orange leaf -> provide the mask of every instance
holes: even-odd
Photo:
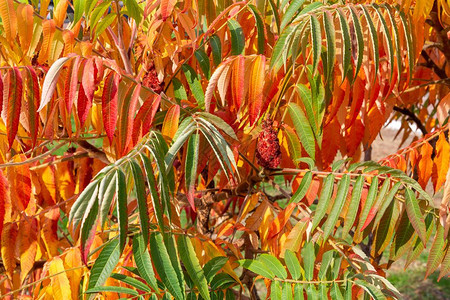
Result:
[[[8,138],[9,148],[11,148],[15,138],[18,130],[22,99],[22,76],[18,68],[14,67],[13,69],[9,70],[8,75],[9,81],[7,80],[9,86],[8,91],[7,114],[6,122],[7,126],[7,134]]]
[[[8,180],[11,190],[11,198],[15,200],[13,204],[18,211],[22,211],[26,209],[30,200],[31,194],[31,176],[28,163],[24,165],[21,165],[7,168],[7,176]],[[20,162],[25,161],[26,157],[22,155],[16,155],[13,160],[15,162]]]
[[[64,101],[65,101],[68,113],[70,114],[73,104],[74,101],[76,97],[76,93],[78,88],[78,74],[80,63],[80,58],[78,55],[72,62],[68,70],[68,74],[65,81],[64,88],[65,86],[64,97]]]
[[[1,170],[0,171],[0,242],[2,237],[3,225],[5,217],[6,207],[7,200],[8,194],[8,183]]]
[[[28,66],[26,67],[27,77],[26,85],[27,87],[26,91],[27,107],[27,114],[30,134],[32,139],[32,144],[34,148],[37,139],[39,123],[39,115],[37,112],[37,108],[39,107],[40,101],[39,85],[36,72],[35,72],[34,68]]]
[[[255,123],[261,112],[262,106],[263,95],[263,91],[265,75],[265,68],[266,60],[264,55],[258,55],[255,60],[252,66],[251,73],[249,94],[250,112],[250,124],[252,125]]]
[[[427,142],[421,147],[420,153],[421,155],[418,165],[418,183],[425,189],[428,182],[431,176],[433,167],[433,162],[431,157],[433,150],[432,146]]]
[[[54,299],[59,300],[71,300],[72,298],[70,283],[66,274],[62,259],[58,257],[54,257],[49,264],[49,274],[51,277],[51,283]]]
[[[140,92],[141,88],[141,84],[135,85],[137,86],[132,85],[127,92],[126,96],[120,108],[119,115],[120,115],[118,132],[119,134],[119,151],[121,155],[126,154],[127,148],[131,141],[133,128],[133,121]]]
[[[15,11],[13,0],[3,0],[1,1],[0,2],[0,16],[2,20],[3,28],[6,35],[6,40],[13,44],[17,34],[17,22],[16,9]]]
[[[15,268],[16,268],[15,249],[18,231],[18,227],[16,223],[6,223],[3,228],[1,244],[1,255],[4,267],[9,278],[12,280]]]
[[[244,88],[245,80],[245,59],[243,55],[239,55],[233,63],[232,68],[231,84],[232,98],[233,103],[232,105],[237,111],[241,105],[244,98],[244,94],[245,90]]]
[[[38,59],[38,63],[41,64],[45,63],[47,61],[50,51],[52,42],[56,29],[55,21],[51,19],[49,20],[44,20],[42,23],[43,31],[42,29],[43,35],[43,39]]]
[[[133,144],[136,144],[141,137],[149,132],[153,122],[154,117],[158,109],[161,100],[161,96],[159,95],[155,97],[152,95],[145,101],[139,110],[134,121],[133,130]]]
[[[436,144],[436,155],[433,162],[432,182],[433,182],[435,193],[439,190],[444,183],[446,179],[446,175],[449,167],[450,157],[450,146],[446,139],[445,135],[442,131]]]
[[[20,278],[21,284],[32,269],[36,258],[37,248],[37,239],[38,237],[37,233],[39,232],[37,218],[30,218],[24,219],[20,222],[18,242],[19,246],[20,254],[20,263],[21,269]]]
[[[69,2],[68,0],[59,0],[57,4],[53,11],[53,19],[55,20],[56,26],[62,27],[63,24],[66,17],[67,11],[67,9]]]
[[[27,51],[31,43],[33,36],[33,14],[34,10],[32,5],[25,4],[21,4],[17,7],[18,23],[18,31],[21,47],[23,51]]]
[[[83,272],[83,268],[75,269],[66,273],[71,287],[72,299],[78,299],[79,293],[80,283],[82,278]],[[84,266],[81,260],[81,256],[79,248],[74,247],[67,250],[64,259],[64,264],[68,270],[69,269]]]
[[[278,214],[276,218],[271,224],[269,231],[268,238],[270,239],[274,238],[277,234],[279,234],[289,220],[290,217],[293,211],[297,204],[295,203],[291,203],[283,210]]]
[[[171,106],[166,115],[163,123],[162,130],[162,135],[170,140],[174,137],[175,134],[178,129],[178,126],[180,114],[180,106],[178,105],[175,105]]]
[[[176,5],[177,1],[178,0],[162,0],[161,3],[160,10],[163,21],[164,21],[171,15],[175,5]]]

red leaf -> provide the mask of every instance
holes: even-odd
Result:
[[[418,182],[421,186],[424,190],[431,176],[433,167],[433,162],[431,157],[433,152],[433,147],[427,142],[422,146],[420,152],[421,156],[418,165]]]
[[[30,132],[32,139],[32,146],[35,147],[38,133],[39,119],[39,115],[37,109],[40,104],[39,85],[36,73],[34,68],[27,66],[26,69],[28,75],[27,84],[27,91],[26,91],[28,106],[28,110],[27,115],[29,124]]]
[[[160,9],[162,18],[164,22],[171,14],[177,1],[175,0],[162,0],[161,3]]]
[[[73,61],[68,71],[68,74],[66,78],[65,85],[65,89],[64,98],[69,115],[70,114],[76,94],[78,87],[78,74],[80,63],[80,57],[77,56]]]
[[[137,143],[138,139],[142,136],[148,133],[150,129],[155,115],[159,106],[161,99],[160,95],[156,96],[152,95],[145,101],[139,110],[134,121],[133,130],[133,144]]]
[[[84,67],[82,79],[82,84],[85,94],[85,95],[88,100],[88,102],[92,103],[92,101],[94,94],[95,90],[95,86],[94,75],[95,75],[94,60],[92,59],[87,59],[87,60]]]
[[[365,79],[358,76],[355,81],[352,88],[352,93],[351,108],[349,116],[347,120],[346,121],[346,129],[347,129],[352,126],[356,119],[361,109],[365,96]]]
[[[105,80],[103,91],[102,100],[102,109],[103,121],[106,133],[111,144],[114,135],[115,129],[117,122],[117,114],[118,106],[117,108],[118,94],[118,88],[120,77],[116,72],[110,72]]]
[[[31,197],[31,176],[28,163],[20,166],[10,167],[7,168],[7,175],[9,186],[11,189],[11,199],[14,199],[13,208],[15,208],[19,211],[24,211],[27,207]],[[13,159],[14,162],[23,162],[27,158],[23,155],[16,155]]]
[[[77,104],[78,115],[81,125],[82,126],[83,126],[86,120],[89,113],[89,111],[92,105],[92,99],[87,98],[85,93],[83,83],[82,85],[81,83],[80,88],[78,95]]]
[[[239,55],[234,62],[232,68],[232,81],[231,86],[232,92],[233,106],[238,110],[241,105],[244,97],[245,71],[245,59],[243,55]]]
[[[17,239],[18,232],[18,228],[17,223],[6,223],[3,229],[2,235],[1,246],[1,256],[3,261],[3,265],[7,275],[12,280],[15,268],[16,268],[15,247]]]
[[[127,92],[126,96],[120,109],[119,132],[119,151],[121,155],[125,154],[127,148],[130,143],[132,137],[133,127],[133,120],[135,115],[136,107],[138,101],[141,88],[141,84],[135,85],[137,86],[132,85]]]
[[[22,94],[22,76],[18,68],[14,67],[13,69],[9,70],[8,75],[10,77],[9,84],[10,88],[9,89],[7,107],[7,133],[9,146],[9,150],[11,148],[17,133],[18,129],[21,108]]]
[[[3,91],[4,87],[3,82],[3,77],[0,72],[0,115],[1,115],[3,107]]]
[[[7,201],[8,193],[8,183],[1,170],[0,171],[0,241],[1,241],[3,226],[5,215],[5,205]]]

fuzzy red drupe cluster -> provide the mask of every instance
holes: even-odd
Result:
[[[264,168],[273,169],[279,166],[281,162],[281,152],[280,147],[279,140],[277,136],[277,131],[273,127],[273,121],[269,120],[265,120],[262,125],[262,130],[259,134],[258,139],[256,152],[256,156],[258,164]]]

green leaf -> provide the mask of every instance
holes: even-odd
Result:
[[[165,157],[166,171],[167,173],[172,167],[173,161],[174,161],[178,152],[188,139],[192,133],[196,130],[196,125],[191,122],[186,125],[186,127],[179,127],[173,139],[173,143],[166,155]]]
[[[72,206],[70,211],[69,218],[69,223],[73,223],[73,228],[77,228],[85,213],[88,205],[92,198],[97,198],[98,188],[98,181],[92,181],[81,193],[76,200]]]
[[[312,73],[313,75],[316,73],[319,62],[320,61],[322,44],[322,40],[320,24],[317,18],[314,14],[310,14],[310,19],[311,33],[312,49],[313,63],[312,67],[313,71]]]
[[[286,270],[281,263],[275,256],[268,254],[263,254],[259,256],[258,260],[264,264],[273,272],[275,276],[282,279],[286,279],[287,277],[287,272]]]
[[[306,244],[301,251],[301,253],[303,260],[306,280],[310,281],[313,280],[314,275],[315,259],[315,252],[314,243],[312,242],[307,242]]]
[[[426,244],[426,228],[423,215],[422,214],[417,200],[414,193],[410,188],[406,188],[405,192],[406,204],[405,202],[406,207],[406,211],[409,219],[413,227],[422,241],[425,246]]]
[[[182,68],[185,76],[188,83],[190,89],[200,108],[204,108],[204,101],[205,97],[203,89],[200,80],[200,76],[190,65],[184,64],[183,63]]]
[[[257,28],[257,32],[258,40],[257,44],[258,50],[257,54],[264,54],[266,41],[265,35],[264,24],[263,20],[261,16],[260,11],[252,4],[248,5],[255,19]]]
[[[389,4],[385,3],[382,5],[385,7],[390,20],[390,28],[392,28],[396,50],[395,52],[396,56],[396,61],[397,61],[396,65],[397,69],[397,82],[399,82],[401,77],[402,69],[401,50],[401,46],[398,28],[397,29],[395,18],[392,12],[392,8]]]
[[[322,220],[325,215],[329,205],[333,191],[334,185],[334,174],[329,174],[325,179],[323,184],[323,188],[319,198],[317,207],[314,216],[312,224],[311,233],[317,226]]]
[[[237,21],[233,19],[229,19],[228,21],[228,25],[231,35],[231,55],[237,56],[236,55],[244,54],[245,41],[245,37],[242,29],[240,25]]]
[[[217,66],[221,63],[222,59],[222,50],[220,38],[216,35],[212,35],[209,40],[210,45],[212,50],[213,60],[214,64]]]
[[[271,285],[270,298],[274,300],[282,300],[282,292],[281,288],[280,283],[279,281],[272,281]]]
[[[119,232],[120,250],[122,252],[125,246],[127,237],[128,223],[127,202],[127,198],[126,181],[124,173],[119,169],[116,172],[116,178],[117,204],[117,212],[119,228]]]
[[[125,0],[124,3],[127,10],[128,15],[135,20],[138,27],[141,22],[143,14],[143,11],[136,0]]]
[[[121,255],[120,244],[118,239],[115,239],[106,244],[106,245],[101,252],[95,262],[91,270],[88,286],[88,290],[95,287],[98,287],[104,284],[118,263]]]
[[[291,274],[292,279],[297,280],[300,278],[301,274],[301,267],[299,262],[295,253],[288,249],[285,252],[285,262],[290,274]]]
[[[101,182],[99,191],[100,209],[100,223],[103,228],[105,223],[108,219],[108,215],[111,209],[111,204],[113,199],[115,195],[116,189],[115,174],[110,172]]]
[[[149,253],[147,248],[147,244],[144,242],[144,238],[142,232],[133,237],[133,254],[136,265],[140,275],[153,290],[159,293],[159,289],[157,283],[153,269]]]
[[[336,34],[334,24],[331,13],[327,11],[323,13],[324,19],[324,25],[326,37],[327,47],[327,67],[326,74],[327,82],[330,82],[332,79],[332,75],[334,67],[336,56],[336,45],[335,36]]]
[[[205,51],[201,49],[197,49],[194,53],[196,58],[199,63],[200,67],[202,70],[205,76],[209,81],[210,77],[210,63],[209,58]]]
[[[405,39],[406,39],[407,52],[409,71],[409,77],[411,81],[411,79],[413,75],[414,67],[415,63],[414,46],[412,39],[412,37],[410,27],[404,12],[396,7],[396,9],[399,13],[400,18],[402,25]]]
[[[85,8],[87,1],[83,0],[75,0],[73,1],[74,11],[74,24],[75,24],[80,20],[83,15],[85,11]]]
[[[100,20],[98,24],[95,28],[95,37],[94,39],[98,38],[106,29],[109,26],[115,21],[117,16],[114,14],[107,14],[105,17]],[[84,0],[80,0],[82,1]]]
[[[84,261],[87,262],[87,256],[89,249],[91,245],[90,241],[94,238],[93,234],[94,235],[96,227],[98,212],[99,204],[96,195],[98,193],[94,192],[92,201],[90,201],[90,205],[86,208],[86,213],[83,219],[81,226],[81,240],[82,256]]]
[[[197,115],[201,117],[205,120],[211,123],[216,127],[221,130],[229,137],[230,137],[238,142],[238,138],[235,133],[233,128],[228,124],[221,118],[217,116],[207,112],[198,112]]]
[[[379,210],[376,218],[374,222],[374,226],[376,226],[379,222],[384,213],[394,198],[397,193],[398,189],[400,188],[401,184],[400,182],[396,182],[393,187],[389,192],[387,196],[382,200],[381,206]]]
[[[297,300],[302,300],[304,299],[303,288],[303,284],[295,284],[294,287],[294,299]]]
[[[171,294],[177,299],[184,299],[185,292],[184,291],[184,284],[180,282],[175,270],[170,259],[165,245],[163,241],[162,235],[159,233],[151,233],[150,238],[150,249],[152,260],[154,264],[156,270],[162,281]]]
[[[188,142],[186,153],[185,166],[185,178],[187,194],[188,201],[193,209],[195,208],[194,199],[194,195],[195,185],[197,177],[197,172],[199,153],[199,134],[194,132],[191,136]]]
[[[345,217],[343,230],[342,231],[342,239],[345,239],[353,225],[355,221],[358,210],[359,205],[363,187],[365,181],[363,176],[358,176],[354,185],[353,188],[351,200]]]
[[[338,283],[337,284],[336,282],[332,284],[331,293],[331,298],[337,300],[344,300],[344,298],[340,289]]]
[[[378,300],[382,300],[386,299],[386,298],[380,290],[376,287],[370,283],[363,280],[358,279],[354,281],[355,284],[363,288],[373,299]]]
[[[219,288],[225,288],[225,287],[234,283],[235,283],[235,281],[229,274],[225,273],[220,273],[216,275],[215,275],[211,282],[211,290],[215,290]]]
[[[178,237],[177,244],[179,253],[182,261],[190,277],[199,291],[203,299],[210,299],[208,284],[203,271],[200,265],[189,237],[182,235]]]
[[[317,117],[316,115],[318,112],[313,108],[318,105],[314,104],[313,102],[317,99],[313,99],[311,92],[305,85],[301,84],[297,84],[295,87],[297,92],[301,99],[306,111],[306,115],[308,119],[310,125],[313,130],[315,136],[318,137]]]
[[[362,225],[361,230],[363,230],[369,226],[370,222],[375,218],[375,214],[376,214],[380,206],[386,195],[386,194],[390,187],[390,179],[386,178],[384,181],[382,186],[375,200],[372,205],[372,207],[370,208],[368,216],[364,222],[363,227]]]
[[[381,12],[380,7],[376,4],[371,5],[374,7],[379,19],[381,22],[385,38],[386,38],[386,42],[388,53],[389,62],[390,68],[390,80],[392,80],[393,73],[394,67],[394,54],[392,36],[391,38],[390,30],[384,17],[382,13]],[[395,23],[394,25],[391,25],[391,27],[396,27]]]
[[[332,262],[335,251],[333,250],[329,250],[323,254],[320,269],[318,275],[318,276],[320,280],[324,280],[327,278],[326,275],[329,268]]]
[[[348,174],[344,174],[341,179],[338,185],[337,190],[337,195],[330,213],[323,227],[323,239],[326,240],[331,233],[335,226],[338,220],[340,214],[345,203],[349,188],[350,182],[350,178]]]
[[[308,120],[304,114],[301,108],[295,103],[288,103],[288,110],[292,120],[293,120],[294,126],[298,134],[303,147],[308,154],[312,159],[315,159],[315,144],[314,135]]]
[[[439,266],[441,263],[444,257],[444,251],[446,243],[446,239],[444,239],[444,228],[440,225],[442,224],[438,223],[436,232],[434,240],[431,247],[429,256],[428,257],[425,278],[426,278],[430,275],[435,271],[436,271]]]
[[[399,213],[395,202],[391,202],[391,203],[384,212],[379,224],[376,230],[375,239],[375,250],[377,254],[381,253],[391,241],[393,233],[393,229],[397,220]]]
[[[282,287],[282,292],[281,299],[285,300],[289,300],[293,299],[293,297],[292,284],[289,282],[283,282]]]
[[[185,88],[184,87],[180,80],[177,78],[173,78],[172,80],[174,92],[174,96],[177,101],[186,100],[188,99]]]
[[[280,28],[282,32],[288,24],[290,24],[292,19],[299,10],[302,5],[303,5],[304,1],[305,0],[295,0],[291,2],[283,17],[281,21]]]
[[[391,260],[395,260],[406,252],[409,248],[412,241],[413,236],[414,232],[414,228],[413,227],[408,219],[408,216],[406,212],[404,212],[401,217],[397,227],[393,242],[391,246],[390,257]]]
[[[146,197],[144,179],[142,171],[139,165],[135,160],[131,160],[130,163],[135,184],[136,193],[138,205],[139,212],[140,224],[144,239],[144,244],[148,244],[149,225],[149,221],[147,201]]]
[[[374,202],[376,198],[378,190],[378,185],[379,181],[377,177],[372,177],[372,182],[369,189],[364,206],[361,213],[359,217],[359,222],[356,231],[358,232],[362,231],[362,227],[364,224],[368,216]]]
[[[272,55],[270,61],[270,68],[275,68],[273,69],[278,70],[281,65],[279,62],[284,52],[287,48],[286,47],[286,43],[290,34],[291,34],[293,30],[291,27],[287,27],[280,36],[275,45],[273,49]]]
[[[209,261],[203,266],[203,271],[205,275],[205,277],[208,283],[210,283],[213,278],[218,271],[227,263],[228,259],[228,258],[223,256],[219,256],[213,258]]]
[[[355,74],[354,78],[356,78],[358,74],[361,67],[364,53],[364,40],[360,20],[354,7],[350,5],[350,11],[352,18],[353,26],[356,36],[357,45],[358,49],[357,56],[357,60],[355,70]]]
[[[242,259],[244,260],[239,260],[238,263],[243,267],[257,274],[267,278],[272,280],[275,276],[271,269],[266,266],[265,264],[260,261],[248,259]]]
[[[122,293],[129,294],[134,296],[138,296],[139,294],[138,292],[132,289],[118,286],[97,286],[99,287],[94,287],[87,290],[86,293],[96,293],[105,292]]]
[[[143,283],[140,281],[132,277],[122,274],[117,273],[113,273],[110,277],[120,281],[121,281],[138,289],[145,292],[151,292],[151,289]]]
[[[344,44],[343,51],[343,72],[342,81],[344,81],[350,67],[351,55],[351,40],[349,26],[348,24],[345,16],[341,9],[337,9],[338,13],[341,30],[341,34],[343,39]]]
[[[374,66],[375,68],[374,73],[374,81],[377,79],[379,66],[379,52],[378,39],[377,32],[372,19],[367,9],[364,5],[359,5],[361,8],[363,12],[368,25],[372,43],[372,51],[374,59]]]

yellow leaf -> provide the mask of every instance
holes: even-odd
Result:
[[[167,113],[165,118],[164,121],[162,129],[162,135],[171,141],[175,134],[178,129],[178,126],[180,114],[180,106],[178,105],[175,105],[171,106]]]
[[[43,40],[40,52],[39,51],[38,64],[42,64],[46,62],[49,56],[52,42],[56,29],[54,20],[45,20],[42,22],[43,30]]]
[[[53,11],[53,19],[55,20],[56,26],[62,27],[64,20],[66,17],[67,9],[69,2],[68,0],[60,0],[56,6]]]
[[[0,16],[2,20],[4,30],[6,35],[6,39],[8,40],[10,44],[13,44],[17,34],[17,22],[16,9],[15,11],[13,0],[1,0],[0,3]]]
[[[10,280],[12,280],[15,268],[16,268],[15,252],[15,248],[17,237],[18,231],[18,227],[16,223],[8,223],[4,225],[2,233],[1,246],[1,254],[3,265]]]
[[[62,259],[58,257],[54,257],[49,265],[49,274],[51,277],[51,283],[53,294],[55,300],[70,300],[72,299],[70,283],[68,279],[67,275],[65,271]]]
[[[432,178],[433,183],[435,192],[439,190],[446,180],[447,171],[449,167],[450,155],[450,146],[445,137],[445,134],[441,132],[438,140],[436,144],[436,155],[434,159],[433,171]]]
[[[78,299],[79,295],[79,289],[82,276],[84,272],[83,268],[77,268],[79,269],[74,269],[66,273],[70,283],[72,296],[72,299]],[[81,258],[81,254],[79,248],[74,247],[67,250],[64,259],[64,264],[67,269],[70,269],[83,266]]]

